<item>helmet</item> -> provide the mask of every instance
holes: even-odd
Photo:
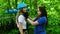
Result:
[[[18,3],[17,9],[20,9],[26,7],[27,6],[24,2],[19,4]]]

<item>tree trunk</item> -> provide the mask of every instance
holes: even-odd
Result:
[[[31,0],[30,1],[30,8],[32,8],[31,1]]]
[[[8,2],[8,9],[10,9],[11,8],[10,1],[11,0],[6,1]]]
[[[17,8],[17,1],[19,0],[15,0],[15,8]]]
[[[34,8],[37,9],[37,0],[34,0]]]

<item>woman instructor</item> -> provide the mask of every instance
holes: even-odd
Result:
[[[37,18],[33,21],[33,19],[29,18],[27,19],[29,22],[30,23],[34,26],[34,34],[46,34],[45,27],[46,29],[47,17],[47,13],[45,7],[39,7],[37,13],[38,14]]]

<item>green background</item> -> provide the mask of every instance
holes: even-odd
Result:
[[[30,6],[30,10],[29,15],[32,19],[33,18],[37,16],[37,7],[40,6],[46,6],[46,10],[48,15],[48,27],[46,29],[47,34],[60,34],[60,0],[0,0],[0,34],[17,34],[19,32],[17,28],[13,26],[17,26],[16,25],[15,22],[15,14],[14,13],[12,14],[7,14],[4,12],[8,9],[12,9],[13,6],[15,10],[17,8],[17,4],[22,3],[20,2],[25,2],[26,3],[29,8]],[[30,23],[28,26],[29,26],[29,30],[30,34],[33,34],[34,30],[33,31],[34,25],[33,27]],[[8,31],[7,29],[8,27]],[[12,21],[12,19],[13,19],[13,20]],[[13,23],[13,24],[12,25],[12,23]],[[11,26],[12,26],[12,27],[11,28]],[[13,27],[14,27],[14,28],[13,29]],[[15,25],[14,25],[14,24],[15,24]]]

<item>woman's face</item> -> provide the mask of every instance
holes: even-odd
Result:
[[[38,15],[41,15],[41,12],[38,8],[37,14],[38,12]]]
[[[23,12],[26,12],[26,8],[23,8]]]

